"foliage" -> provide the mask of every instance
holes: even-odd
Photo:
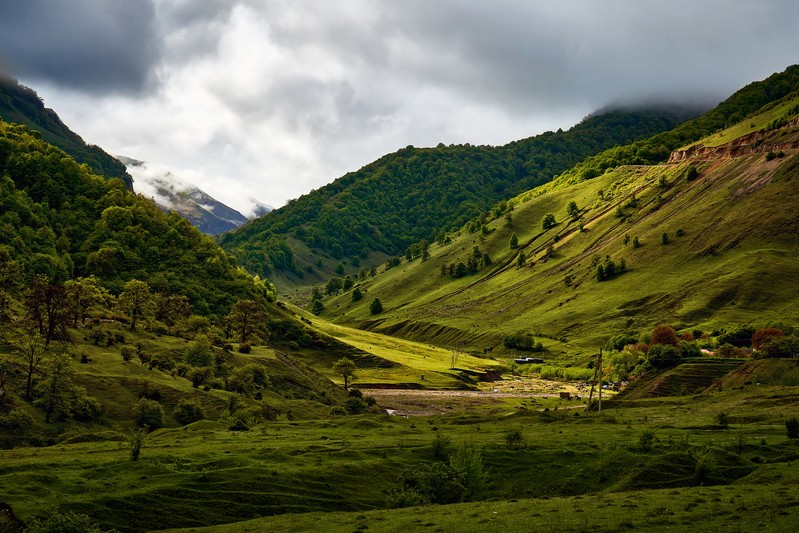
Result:
[[[348,389],[348,384],[356,378],[356,372],[357,368],[354,362],[345,356],[334,363],[332,369],[334,373],[341,375],[344,381],[344,390]]]
[[[130,330],[135,330],[138,321],[149,316],[154,313],[154,309],[152,295],[150,291],[150,287],[147,283],[135,279],[129,281],[123,286],[123,290],[119,296],[118,303],[120,309],[130,317]]]
[[[180,424],[185,425],[201,420],[205,419],[206,416],[203,407],[195,400],[180,400],[175,406],[173,410],[173,414],[175,418]]]
[[[251,299],[243,299],[235,302],[225,320],[232,337],[236,339],[241,343],[246,343],[252,340],[259,340],[266,335],[264,325],[267,321],[267,317],[262,302]]]
[[[547,213],[542,220],[542,229],[547,230],[552,228],[556,226],[557,222],[553,213]]]
[[[444,463],[434,462],[432,463],[420,463],[407,467],[401,474],[398,479],[400,487],[390,492],[386,502],[389,507],[398,507],[403,505],[436,504],[443,504],[456,503],[466,499],[468,492],[463,474],[453,467]]]
[[[542,352],[544,349],[542,342],[536,342],[533,336],[530,333],[519,332],[507,335],[503,337],[503,344],[506,348],[537,352]]]
[[[383,311],[383,307],[382,303],[379,298],[374,298],[374,299],[370,305],[370,313],[374,315],[381,313]]]
[[[513,232],[509,240],[509,248],[512,249],[516,249],[518,246],[518,240],[517,233]]]
[[[793,417],[785,421],[786,431],[787,437],[793,439],[799,439],[799,418]]]
[[[164,414],[162,406],[156,401],[145,398],[141,398],[133,408],[133,414],[136,424],[140,427],[145,427],[151,430],[157,429],[163,426],[164,420]]]
[[[86,392],[76,384],[76,371],[71,367],[72,360],[68,354],[62,352],[54,355],[47,363],[43,373],[45,377],[37,384],[36,391],[38,396],[34,404],[43,408],[46,416],[45,421],[49,423],[53,416],[59,419],[67,418]],[[87,406],[89,410],[93,410],[93,406]],[[91,412],[87,413],[91,417]]]
[[[262,365],[255,363],[249,363],[233,370],[227,379],[226,386],[227,390],[235,392],[251,397],[255,397],[263,390],[270,386],[270,379]]]
[[[188,344],[184,354],[184,358],[186,363],[194,367],[213,367],[215,364],[215,359],[210,341],[206,335],[198,335],[195,339]]]
[[[718,336],[717,341],[720,344],[730,344],[737,347],[743,347],[750,346],[753,337],[756,331],[754,327],[750,325],[742,325],[727,332],[723,332]]]
[[[680,360],[681,354],[677,347],[669,344],[655,344],[650,347],[647,357],[648,361],[656,368],[666,368],[675,364]]]
[[[482,452],[473,444],[464,443],[458,446],[449,457],[449,464],[453,470],[459,473],[463,480],[463,484],[466,491],[465,496],[471,498],[475,497],[480,494],[487,484],[488,478],[488,474],[484,466]]]
[[[336,258],[366,255],[369,250],[396,255],[422,240],[432,241],[436,234],[456,229],[489,210],[495,203],[547,182],[590,154],[620,144],[626,144],[672,127],[692,115],[682,110],[627,110],[617,109],[590,116],[566,132],[549,132],[500,147],[457,145],[423,149],[408,147],[387,155],[355,172],[349,173],[330,184],[303,196],[221,237],[222,246],[233,253],[249,271],[270,277],[275,271],[294,272],[298,270],[289,237],[299,239],[312,249],[324,250]]]
[[[128,435],[128,444],[130,452],[130,460],[134,462],[138,461],[148,428],[146,427],[132,429]]]
[[[752,347],[756,350],[761,350],[765,344],[769,342],[776,337],[781,337],[785,335],[780,329],[772,327],[767,327],[756,330],[752,337]]]
[[[659,325],[654,328],[650,334],[650,345],[666,345],[679,346],[679,340],[674,329],[670,326],[666,325]]]
[[[102,528],[92,520],[89,516],[70,511],[62,512],[57,511],[50,512],[47,518],[43,520],[37,519],[33,520],[25,530],[28,533],[116,533],[116,530],[107,530]]]

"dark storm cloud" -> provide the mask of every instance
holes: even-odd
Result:
[[[155,8],[151,1],[81,0],[62,1],[34,0],[0,0],[0,63],[16,77],[50,82],[56,85],[91,93],[123,92],[128,93],[141,92],[152,80],[153,72],[159,58],[160,40],[157,29]]]

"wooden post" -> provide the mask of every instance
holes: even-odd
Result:
[[[599,390],[598,395],[599,401],[598,408],[598,412],[601,413],[602,403],[602,347],[599,351],[598,362],[598,380]]]

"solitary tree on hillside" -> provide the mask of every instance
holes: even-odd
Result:
[[[553,213],[547,213],[542,220],[542,229],[547,230],[553,227],[557,224],[555,216]]]
[[[335,362],[332,368],[334,372],[342,376],[345,390],[347,390],[350,382],[356,379],[355,373],[357,368],[354,362],[348,358],[344,357]]]
[[[124,284],[123,290],[119,297],[118,303],[120,308],[131,318],[131,323],[130,327],[131,331],[135,330],[139,319],[145,318],[152,313],[152,296],[149,285],[145,282],[133,279]]]
[[[575,201],[571,200],[567,206],[567,213],[569,217],[573,218],[577,218],[579,214],[579,209]]]
[[[23,362],[26,375],[25,399],[30,401],[32,398],[32,378],[48,349],[44,339],[34,334],[23,337],[16,347],[16,352],[18,356]]]
[[[45,422],[49,423],[52,416],[63,417],[69,414],[72,407],[76,402],[83,391],[75,384],[76,372],[71,366],[72,362],[71,357],[65,353],[58,353],[47,363],[43,379],[37,386],[39,397],[35,403],[43,408],[45,412]]]
[[[373,315],[381,313],[383,310],[383,306],[381,302],[378,298],[375,298],[370,305],[370,311]]]
[[[518,238],[515,232],[511,235],[509,242],[509,248],[512,249],[516,249],[518,246]]]
[[[255,336],[266,320],[266,315],[261,305],[254,300],[246,299],[244,300],[238,300],[232,307],[230,313],[226,316],[226,322],[231,330],[231,334],[241,343],[246,343]]]

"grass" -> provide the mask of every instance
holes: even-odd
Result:
[[[707,331],[740,323],[799,322],[799,267],[792,253],[799,244],[794,207],[799,201],[795,184],[787,174],[780,179],[782,166],[793,164],[791,157],[766,161],[762,153],[738,158],[696,163],[701,176],[689,182],[685,178],[689,163],[651,167],[622,167],[587,182],[566,186],[551,183],[545,194],[529,193],[516,199],[511,228],[503,216],[488,223],[489,236],[461,231],[449,245],[431,245],[429,260],[406,262],[359,284],[366,297],[354,304],[347,293],[328,300],[322,318],[344,325],[389,334],[450,349],[461,345],[465,351],[502,359],[511,356],[501,343],[505,335],[528,331],[544,343],[546,364],[584,366],[609,337],[617,333],[640,334],[661,323]],[[465,259],[474,245],[489,253],[494,263],[476,274],[456,279],[441,275],[441,266]],[[594,279],[593,261],[608,256],[618,264],[623,258],[629,271],[601,284]],[[516,268],[516,251],[508,248],[509,237],[514,231],[518,236],[521,250],[528,256],[527,267]],[[566,214],[566,205],[573,199],[581,210],[584,232]],[[540,221],[548,211],[556,214],[557,226],[544,232]],[[376,296],[383,302],[384,312],[374,317],[369,313],[368,304]],[[640,248],[624,243],[626,237],[639,239]],[[663,232],[670,236],[668,245],[659,244]],[[546,249],[553,244],[554,255],[547,258]],[[771,112],[756,120],[770,121]]]
[[[3,499],[23,521],[46,514],[55,508],[80,512],[123,532],[175,527],[199,527],[274,515],[254,522],[215,527],[211,531],[255,530],[340,531],[361,524],[382,532],[420,526],[419,517],[447,531],[497,526],[511,531],[545,529],[559,523],[561,530],[582,530],[585,519],[622,528],[626,520],[637,528],[672,526],[680,530],[719,527],[737,516],[776,528],[781,524],[780,508],[793,508],[799,499],[781,492],[799,481],[799,448],[785,436],[784,420],[795,412],[796,387],[750,385],[701,395],[614,402],[599,415],[568,409],[572,402],[548,399],[548,411],[534,398],[499,401],[494,408],[461,415],[462,406],[449,415],[407,418],[372,415],[264,423],[246,432],[227,431],[227,425],[207,420],[181,428],[160,429],[147,436],[139,462],[130,462],[123,435],[109,428],[103,439],[78,437],[46,448],[22,448],[0,451],[0,483]],[[437,435],[444,435],[454,447],[467,443],[480,449],[491,478],[478,502],[384,511],[386,492],[397,485],[398,474],[409,465],[434,460],[432,444]],[[517,430],[523,435],[523,448],[508,448],[505,436]],[[716,423],[722,410],[730,424],[725,430]],[[644,450],[641,436],[649,432],[653,438]]]

